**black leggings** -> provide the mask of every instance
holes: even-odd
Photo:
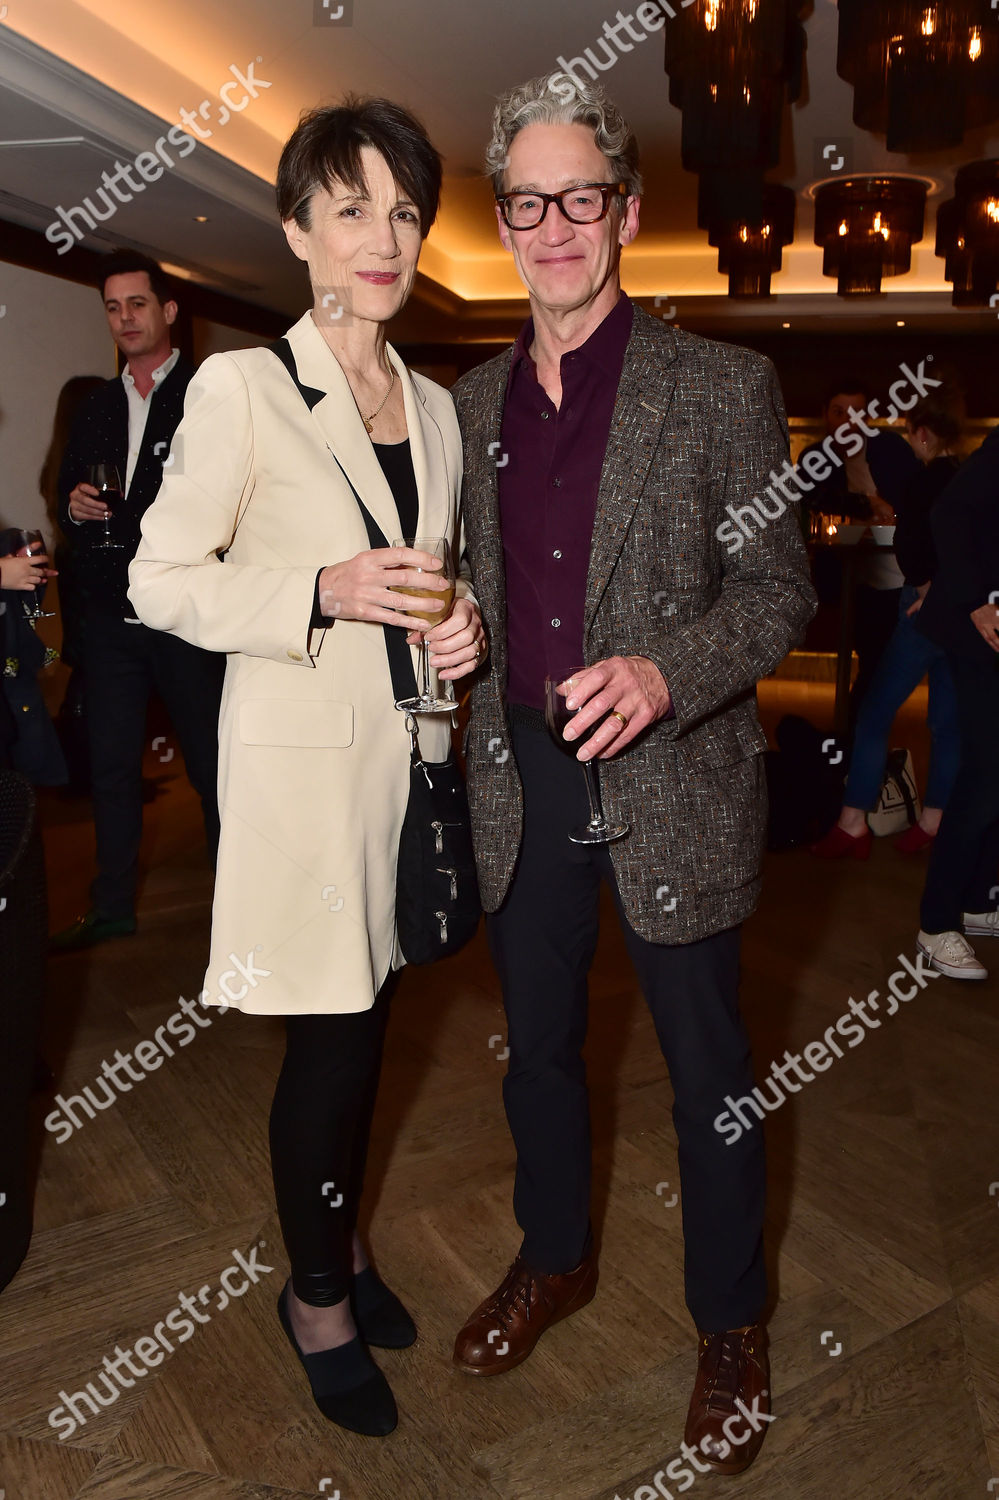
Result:
[[[390,978],[368,1011],[343,1014],[294,1015],[286,1019],[287,1050],[276,1087],[270,1117],[270,1146],[275,1195],[284,1240],[291,1264],[293,1291],[304,1303],[328,1307],[348,1297],[352,1282],[352,1240],[362,1188],[389,1004]]]

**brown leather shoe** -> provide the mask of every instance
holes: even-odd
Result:
[[[535,1272],[518,1256],[497,1291],[482,1302],[457,1335],[453,1363],[468,1374],[488,1375],[502,1373],[527,1359],[541,1335],[549,1326],[576,1312],[593,1298],[598,1278],[596,1254],[592,1253],[573,1270],[565,1274],[547,1275]]]
[[[699,1333],[698,1367],[685,1429],[685,1443],[698,1451],[712,1468],[723,1474],[737,1474],[748,1468],[758,1455],[769,1423],[775,1419],[770,1414],[770,1377],[766,1329],[760,1324],[745,1329],[713,1334]]]

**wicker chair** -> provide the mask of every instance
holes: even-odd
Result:
[[[37,824],[34,792],[28,780],[17,772],[0,770],[0,1196],[0,1290],[7,1285],[20,1267],[30,1243],[32,1223],[32,1197],[28,1171],[29,1103],[34,1075],[36,1043],[44,988],[47,919],[45,875],[40,831]]]

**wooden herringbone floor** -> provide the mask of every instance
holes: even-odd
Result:
[[[325,1496],[346,1499],[650,1500],[653,1477],[678,1453],[693,1367],[693,1341],[682,1298],[680,1223],[669,1082],[609,912],[594,972],[590,1046],[602,1283],[593,1304],[546,1336],[526,1365],[497,1380],[467,1380],[448,1364],[455,1327],[503,1272],[518,1242],[510,1208],[512,1156],[501,1107],[501,1004],[482,940],[444,968],[406,974],[394,1012],[373,1147],[368,1208],[377,1263],[415,1312],[422,1335],[414,1350],[378,1355],[399,1399],[401,1426],[387,1441],[352,1438],[322,1422],[276,1321],[273,1303],[287,1270],[271,1201],[265,1118],[281,1051],[279,1024],[230,1013],[62,1143],[43,1130],[34,1243],[24,1267],[0,1300],[0,1488],[9,1500],[255,1500]],[[995,977],[979,987],[938,980],[769,1118],[769,1245],[777,1302],[771,1325],[776,1418],[757,1466],[740,1479],[698,1478],[695,1489],[769,1500],[890,1499],[987,1500],[999,1477],[999,1186],[999,989],[999,944],[979,942]],[[743,995],[760,1075],[788,1047],[798,1052],[913,953],[922,864],[906,862],[882,841],[868,866],[823,865],[798,852],[770,858],[763,907],[746,929]],[[149,870],[138,937],[52,964],[45,1047],[63,1096],[79,1093],[118,1048],[128,1052],[200,988],[211,877],[197,848],[197,815],[183,778],[150,756],[162,793],[147,810]],[[47,1418],[60,1397],[95,1379],[104,1357],[149,1335],[172,1307],[207,1284],[210,1319],[160,1365],[62,1443]],[[78,911],[91,857],[85,805],[48,800],[45,811],[53,926]],[[221,1310],[216,1290],[224,1267],[259,1243],[260,1283]],[[828,711],[827,690],[814,687],[805,712]]]

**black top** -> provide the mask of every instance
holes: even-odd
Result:
[[[920,465],[910,446],[899,433],[886,429],[876,429],[876,436],[867,440],[865,457],[879,495],[898,510],[908,484],[915,475]],[[821,481],[806,481],[813,487],[803,495],[802,504],[807,511],[826,511],[836,514],[845,514],[854,519],[869,521],[873,515],[869,498],[849,491],[845,465],[841,458],[826,479]],[[800,474],[805,453],[824,453],[821,442],[811,444],[799,456],[795,469]]]
[[[394,444],[373,444],[373,449],[392,492],[399,517],[402,536],[415,536],[418,528],[419,499],[410,441],[407,437],[403,442]],[[316,576],[312,615],[309,628],[325,628],[335,622],[322,614],[319,598],[319,585],[320,569]]]
[[[934,509],[931,522],[938,563],[934,581],[915,620],[918,628],[946,649],[999,671],[999,657],[992,651],[970,620],[970,614],[984,603],[999,603],[999,428],[995,428],[976,452],[964,462]]]
[[[959,460],[952,456],[940,456],[921,468],[906,488],[903,503],[898,512],[894,541],[895,556],[908,584],[917,587],[929,582],[936,570],[937,561],[930,521],[931,510],[958,470]]]
[[[118,550],[101,548],[104,528],[99,521],[74,522],[68,512],[69,494],[86,476],[87,465],[100,462],[116,463],[124,483],[127,468],[129,415],[128,400],[121,377],[115,377],[93,391],[77,412],[62,462],[58,484],[60,525],[73,556],[73,564],[86,609],[134,618],[135,610],[127,597],[128,567],[139,545],[141,517],[157,496],[174,435],[182,416],[187,387],[194,374],[194,367],[182,357],[162,382],[146,398],[149,408],[140,451],[126,500],[112,506],[111,536],[123,546]],[[182,464],[182,453],[172,453],[174,465]]]

